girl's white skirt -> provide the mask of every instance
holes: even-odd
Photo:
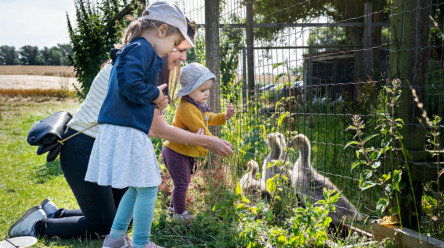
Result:
[[[94,182],[104,186],[111,186],[114,188],[123,188],[131,186],[136,187],[151,187],[158,186],[161,182],[160,173],[153,145],[145,133],[137,129],[107,124],[103,124],[99,126],[99,131],[93,146],[85,179],[87,181]]]

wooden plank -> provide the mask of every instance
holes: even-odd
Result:
[[[371,223],[373,238],[379,242],[386,238],[395,239],[399,246],[399,247],[412,248],[444,248],[444,242],[440,240],[430,237],[424,234],[420,234],[417,232],[410,229],[403,227],[401,230],[401,227],[396,225],[381,225],[377,223]],[[421,236],[421,241],[419,240]]]

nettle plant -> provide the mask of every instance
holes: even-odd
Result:
[[[356,155],[357,159],[352,165],[351,170],[358,168],[361,170],[360,177],[359,186],[362,191],[367,190],[377,186],[382,189],[383,195],[377,202],[376,210],[379,217],[383,217],[387,209],[391,214],[399,213],[398,194],[405,186],[401,179],[403,172],[407,172],[410,179],[409,166],[404,162],[395,162],[395,157],[402,157],[403,161],[407,161],[408,151],[404,148],[402,140],[401,130],[404,126],[404,120],[395,117],[395,111],[399,104],[399,100],[401,95],[401,83],[399,79],[391,80],[390,86],[384,86],[384,91],[382,97],[382,106],[387,106],[387,111],[378,115],[377,119],[376,134],[368,135],[364,132],[365,126],[364,122],[358,114],[352,117],[353,124],[346,129],[354,131],[353,141],[348,142],[344,148],[352,147],[356,149]],[[371,145],[375,139],[381,141],[379,149]],[[388,209],[389,202],[397,202]],[[388,163],[388,166],[382,166],[383,162]]]

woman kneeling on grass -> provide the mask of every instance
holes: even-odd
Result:
[[[9,230],[9,237],[28,235],[67,238],[97,238],[109,233],[120,200],[127,189],[117,189],[110,186],[101,186],[95,183],[84,181],[90,155],[94,141],[98,131],[98,125],[81,133],[66,141],[60,156],[60,162],[64,175],[74,194],[81,210],[58,209],[52,201],[48,199],[43,200],[39,205],[28,210]],[[95,124],[108,87],[108,81],[113,64],[108,62],[101,70],[93,81],[90,91],[78,111],[74,116],[64,137],[69,136]],[[204,146],[216,153],[227,157],[232,154],[231,144],[216,137],[194,134],[172,126],[168,125],[159,111],[155,110],[149,136],[156,137],[180,143]],[[177,46],[175,51],[169,54],[167,68],[171,70],[182,61],[186,61],[186,52],[192,47],[185,39]],[[188,24],[188,36],[193,40],[195,30]],[[128,39],[121,43],[126,44]]]

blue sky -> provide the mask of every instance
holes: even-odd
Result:
[[[69,38],[67,28],[66,12],[68,13],[72,22],[75,23],[75,9],[74,0],[0,0],[0,45],[4,45],[15,46],[17,49],[25,45],[32,45],[41,48],[45,46],[50,47],[57,45],[57,43],[69,43]]]

